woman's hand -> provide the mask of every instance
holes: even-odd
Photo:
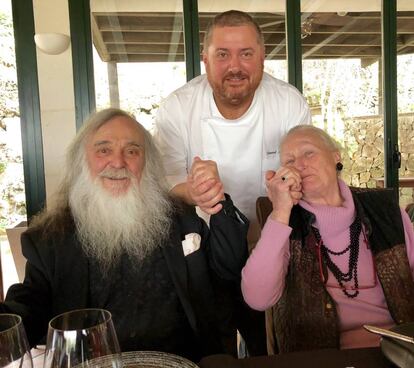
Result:
[[[272,202],[273,210],[270,216],[273,220],[286,224],[288,224],[292,207],[299,202],[302,197],[301,186],[301,178],[298,172],[293,168],[281,167],[277,172],[271,171],[266,171],[266,181],[267,193],[270,200]]]

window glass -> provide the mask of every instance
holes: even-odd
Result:
[[[381,94],[382,76],[381,53],[381,0],[364,1],[346,0],[333,1],[329,0],[315,2],[302,0],[301,7],[301,29],[303,64],[303,90],[312,111],[312,119],[314,124],[324,129],[341,143],[343,150],[343,166],[342,177],[348,184],[358,187],[374,187],[379,185],[384,175],[384,145],[383,141],[384,131]]]
[[[14,228],[26,220],[25,193],[22,156],[22,148],[17,81],[11,1],[7,0],[0,2],[0,125],[0,252],[3,272],[3,285],[5,293],[10,285],[18,281],[17,275],[9,245],[6,231],[9,236],[14,232]]]
[[[414,185],[414,1],[397,1],[397,80],[398,102],[398,127],[399,147],[401,154],[401,167],[399,171],[400,181],[400,205],[404,208],[409,204],[414,202],[414,193],[413,189]],[[412,217],[414,221],[414,210],[411,210]]]
[[[94,54],[94,63],[96,104],[98,109],[108,107],[119,107],[132,113],[147,129],[151,130],[155,114],[161,100],[174,90],[186,82],[183,36],[183,23],[182,0],[168,1],[156,0],[152,1],[138,0],[133,1],[121,0],[91,0],[91,24]]]
[[[286,43],[285,24],[285,0],[265,1],[267,0],[243,1],[243,2],[232,0],[224,2],[220,2],[208,0],[198,0],[200,36],[200,50],[203,50],[203,43],[205,31],[208,24],[213,17],[219,13],[232,9],[243,11],[249,13],[257,22],[261,28],[264,36],[266,53],[265,64],[265,71],[277,78],[287,81]],[[201,67],[202,73],[206,72],[202,62]]]

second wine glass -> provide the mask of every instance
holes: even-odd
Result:
[[[57,316],[50,321],[49,325],[44,362],[44,368],[96,367],[104,365],[99,363],[105,361],[105,366],[116,368],[122,367],[121,355],[119,345],[110,312],[102,309],[82,309],[68,312]]]

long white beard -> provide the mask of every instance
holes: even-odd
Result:
[[[69,203],[75,222],[79,239],[86,254],[98,261],[100,265],[106,269],[110,268],[118,259],[121,254],[125,253],[139,261],[147,256],[167,238],[170,230],[172,205],[166,193],[155,180],[149,180],[144,171],[139,184],[135,178],[125,169],[111,169],[110,171],[116,177],[127,176],[131,178],[131,184],[126,193],[113,195],[102,187],[99,177],[94,180],[90,177],[87,165],[83,165],[80,175],[76,180],[69,194]],[[106,171],[104,175],[109,175]]]

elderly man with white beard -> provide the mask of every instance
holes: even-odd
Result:
[[[246,235],[249,221],[233,205],[230,197],[222,192],[221,211],[212,217],[209,228],[196,214],[194,209],[169,196],[159,155],[151,136],[134,118],[122,110],[107,109],[93,115],[76,136],[68,150],[66,172],[54,202],[31,222],[29,228],[22,236],[22,249],[27,261],[24,283],[11,285],[4,303],[0,304],[0,313],[15,313],[21,315],[31,346],[45,338],[49,319],[61,313],[79,308],[104,308],[111,312],[122,351],[156,350],[174,353],[196,361],[205,355],[224,352],[235,354],[234,327],[231,321],[232,298],[239,288],[241,270],[247,258]],[[188,179],[197,186],[197,174]]]

